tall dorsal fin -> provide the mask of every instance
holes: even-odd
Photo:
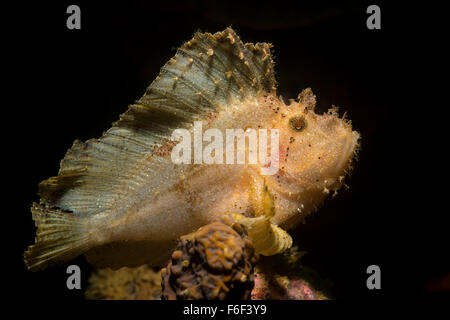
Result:
[[[171,146],[167,142],[174,129],[188,127],[194,120],[201,119],[205,112],[213,112],[233,101],[243,101],[250,97],[256,97],[260,91],[275,93],[275,80],[269,43],[243,44],[231,27],[225,30],[214,34],[206,33],[196,33],[192,39],[181,46],[174,57],[162,67],[161,72],[148,88],[143,97],[129,107],[116,123],[99,139],[92,139],[85,142],[75,141],[61,162],[59,174],[42,182],[39,187],[39,194],[43,204],[82,215],[96,214],[118,207],[130,205],[133,193],[146,183],[147,191],[152,180],[170,165],[166,156],[154,152],[158,147]],[[170,170],[166,170],[167,174],[165,181],[171,181]]]

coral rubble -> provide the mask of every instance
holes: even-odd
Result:
[[[247,236],[245,230],[240,224],[228,222],[228,223],[215,222],[201,228],[194,233],[181,237],[177,249],[173,252],[171,261],[166,268],[162,268],[162,299],[249,299],[254,285],[254,266],[259,256],[255,253],[252,243]]]
[[[90,285],[85,294],[86,299],[123,300],[152,300],[160,298],[161,290],[160,281],[161,283],[161,276],[159,271],[155,271],[150,267],[145,265],[134,268],[125,267],[118,270],[112,270],[108,268],[99,270],[91,275],[89,281]]]
[[[193,233],[181,237],[168,265],[159,272],[146,265],[134,268],[125,267],[118,270],[102,269],[91,275],[89,287],[85,294],[87,299],[121,299],[126,300],[169,299],[228,299],[277,300],[315,300],[328,299],[328,294],[322,293],[330,290],[330,284],[325,281],[313,270],[301,264],[299,259],[305,254],[294,247],[283,254],[271,257],[260,257],[255,253],[253,245],[247,235],[244,227],[225,216],[222,220],[205,226]]]
[[[302,278],[290,275],[291,276],[283,276],[276,274],[272,276],[268,276],[263,273],[255,273],[255,286],[251,294],[251,299],[254,300],[324,300],[328,298],[321,292],[314,289],[309,282]]]
[[[251,295],[251,300],[321,300],[330,299],[327,293],[331,289],[332,283],[325,279],[322,279],[316,271],[303,265],[300,261],[301,257],[307,253],[298,251],[298,247],[294,246],[281,255],[270,257],[263,257],[258,265],[255,269],[255,285]]]

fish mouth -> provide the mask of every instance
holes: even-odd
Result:
[[[359,133],[355,131],[351,131],[351,133],[345,141],[345,143],[342,148],[343,151],[341,156],[337,163],[336,168],[340,175],[344,175],[350,172],[352,168],[352,163],[356,156],[359,149],[359,141],[360,137]]]

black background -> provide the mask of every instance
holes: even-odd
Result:
[[[13,270],[8,279],[13,293],[26,301],[70,301],[83,299],[83,292],[66,290],[66,264],[37,273],[26,272],[22,258],[23,252],[34,240],[34,227],[29,208],[33,201],[38,201],[37,186],[40,181],[57,174],[59,162],[75,139],[84,140],[100,136],[134,100],[138,99],[181,44],[190,39],[195,31],[217,32],[231,25],[244,42],[273,42],[279,95],[294,99],[303,88],[311,87],[318,99],[317,110],[324,112],[332,105],[339,105],[341,114],[346,111],[356,130],[362,134],[362,148],[347,190],[342,190],[336,198],[330,199],[300,227],[293,234],[301,249],[309,252],[302,261],[332,283],[330,294],[335,299],[370,299],[414,297],[439,294],[428,288],[430,282],[449,272],[450,268],[445,258],[448,254],[447,225],[439,221],[448,209],[438,209],[437,202],[445,201],[446,191],[426,178],[444,178],[446,170],[445,152],[433,147],[437,139],[444,137],[446,128],[432,123],[445,116],[441,111],[445,104],[446,85],[436,75],[445,73],[446,66],[437,61],[445,54],[439,47],[446,35],[434,25],[440,22],[439,7],[418,8],[407,4],[395,6],[379,2],[382,13],[382,30],[367,30],[366,25],[368,2],[324,1],[313,4],[304,1],[288,2],[217,2],[199,1],[130,1],[117,4],[61,1],[53,4],[20,4],[4,14],[13,16],[7,30],[8,45],[4,50],[11,55],[5,62],[13,69],[8,82],[13,98],[4,113],[5,124],[11,124],[5,147],[13,152],[14,157],[6,157],[9,194],[5,197],[4,230],[9,234],[8,219],[18,220],[4,243],[11,252],[7,265]],[[372,264],[380,265],[382,273],[382,290],[366,289],[366,267]],[[66,9],[72,3],[81,7],[81,30],[68,30]],[[91,268],[82,257],[70,262],[82,266],[84,289]],[[425,138],[425,133],[431,133],[432,138]]]

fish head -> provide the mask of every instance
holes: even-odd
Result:
[[[351,168],[351,164],[358,149],[360,134],[352,130],[351,123],[345,117],[340,118],[335,106],[322,115],[314,113],[315,98],[311,98],[312,92],[307,99],[303,98],[298,102],[292,101],[290,105],[286,105],[281,111],[276,126],[279,130],[279,169],[276,176],[278,189],[291,193],[297,193],[314,189],[325,191],[336,190],[341,187],[343,179]]]

